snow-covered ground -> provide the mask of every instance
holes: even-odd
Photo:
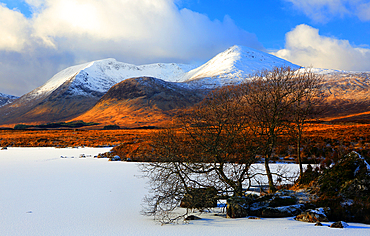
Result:
[[[316,227],[313,224],[295,221],[291,218],[254,220],[250,219],[228,219],[207,214],[200,215],[204,219],[184,224],[160,226],[149,217],[140,215],[142,197],[149,191],[145,187],[146,180],[134,176],[140,174],[135,163],[115,162],[110,162],[106,159],[97,159],[92,156],[110,150],[105,148],[56,149],[52,148],[8,148],[8,150],[0,150],[0,235],[54,235],[182,235],[327,235],[370,235],[370,225],[354,223],[349,223],[349,227],[344,229],[332,229],[328,227]],[[80,154],[88,155],[87,158],[78,158]]]

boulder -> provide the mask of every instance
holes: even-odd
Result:
[[[249,207],[249,215],[260,216],[262,216],[262,211],[268,207],[269,207],[269,202],[267,201],[259,201],[252,203]]]
[[[318,208],[316,209],[310,209],[296,216],[294,219],[298,221],[309,222],[313,223],[318,222],[328,222],[327,216],[326,213],[331,209],[327,208]]]
[[[210,208],[217,207],[218,192],[217,192],[216,188],[212,187],[208,187],[210,188],[193,188],[191,189],[185,194],[183,199],[181,200],[180,207],[187,208],[197,208],[195,209]]]
[[[342,221],[337,221],[339,222],[336,222],[330,225],[331,228],[345,228],[349,226],[346,222]]]
[[[294,191],[290,190],[281,190],[273,194],[270,194],[262,196],[253,201],[250,205],[249,210],[249,215],[252,215],[266,217],[287,217],[294,216],[302,212],[305,208],[305,203],[307,202],[301,200],[303,193],[298,193]]]
[[[296,204],[296,198],[293,196],[281,196],[277,195],[279,196],[274,196],[271,200],[269,204],[270,207],[274,207],[287,206]]]
[[[201,218],[194,215],[190,215],[186,217],[185,220],[189,221],[192,220],[200,220]]]
[[[332,166],[324,170],[322,175],[318,178],[316,187],[319,198],[314,203],[318,206],[328,206],[331,208],[330,212],[327,216],[330,221],[337,221],[342,220],[354,222],[370,224],[370,170],[369,159],[361,156],[359,153],[351,152],[340,159]]]
[[[266,209],[262,210],[262,217],[269,218],[275,218],[288,217],[295,216],[299,214],[303,211],[305,207],[304,204],[297,204],[295,205],[284,206],[278,207],[267,207]]]
[[[248,210],[249,206],[247,198],[243,197],[229,197],[231,198],[227,199],[227,206],[226,211],[227,209],[227,215],[226,213],[227,218],[242,218],[248,216]]]
[[[121,161],[121,158],[117,155],[114,156],[109,158],[109,161]]]

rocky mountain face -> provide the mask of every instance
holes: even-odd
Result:
[[[75,120],[88,120],[92,122],[116,124],[125,127],[134,127],[143,126],[148,124],[153,125],[157,125],[170,120],[173,112],[177,109],[191,106],[201,101],[203,97],[201,93],[179,85],[179,83],[169,82],[151,77],[139,77],[125,80],[113,86],[90,110],[74,119]]]
[[[1,93],[0,94],[0,107],[4,106],[4,105],[12,103],[13,101],[19,98],[19,97],[14,96]]]
[[[323,74],[324,101],[326,104],[324,115],[328,117],[329,120],[336,121],[351,121],[365,119],[370,119],[370,72],[331,72],[333,73]]]

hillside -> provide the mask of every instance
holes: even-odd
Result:
[[[346,72],[341,71],[337,72],[333,72],[322,75],[324,79],[323,82],[325,101],[326,104],[324,116],[326,116],[327,120],[338,121],[352,121],[364,119],[370,119],[370,72]]]
[[[97,104],[88,111],[73,120],[87,120],[92,122],[96,122],[104,124],[115,124],[124,127],[138,127],[148,125],[159,125],[169,121],[173,112],[177,109],[187,107],[193,105],[201,100],[202,96],[198,93],[178,85],[177,83],[173,83],[150,77],[139,77],[125,80],[115,85],[99,100]]]

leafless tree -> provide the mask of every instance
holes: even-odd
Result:
[[[168,213],[175,209],[186,194],[192,194],[193,189],[202,188],[214,188],[218,193],[219,197],[231,196],[243,196],[246,189],[250,184],[251,175],[249,171],[250,166],[255,160],[257,147],[253,148],[254,143],[246,129],[247,121],[243,101],[242,90],[238,87],[233,86],[222,88],[213,92],[201,103],[193,108],[182,111],[178,116],[177,123],[181,127],[177,129],[164,129],[153,136],[151,144],[153,150],[150,155],[155,155],[161,162],[141,164],[141,168],[145,176],[149,178],[152,195],[146,198],[147,205],[146,214],[158,216],[163,220],[170,222],[179,216],[170,218]]]
[[[215,189],[218,198],[234,196],[243,197],[251,182],[257,173],[251,171],[251,166],[261,154],[264,158],[264,164],[270,191],[274,193],[276,189],[273,179],[274,173],[281,179],[284,175],[271,172],[269,164],[275,148],[279,145],[279,141],[284,135],[288,135],[293,123],[299,137],[297,143],[300,143],[304,126],[314,107],[314,92],[318,87],[318,79],[310,72],[301,73],[288,67],[280,67],[270,71],[263,71],[256,74],[244,83],[239,85],[223,87],[212,92],[198,105],[180,112],[175,121],[176,126],[164,129],[152,135],[150,143],[151,151],[144,154],[155,156],[158,162],[140,164],[143,176],[148,177],[151,195],[146,198],[146,214],[159,217],[162,222],[171,222],[185,215],[172,216],[170,212],[177,208],[185,196],[195,197],[196,189]]]
[[[288,134],[292,123],[296,125],[298,141],[300,145],[304,124],[314,109],[314,101],[315,92],[318,87],[319,81],[313,73],[306,71],[293,70],[289,67],[277,67],[270,71],[262,71],[255,74],[242,85],[244,87],[245,109],[247,109],[249,127],[254,136],[258,138],[260,143],[261,153],[264,157],[265,168],[269,183],[269,188],[271,192],[275,192],[276,188],[274,184],[272,174],[270,170],[269,163],[273,153],[278,144],[281,137]]]
[[[322,85],[322,76],[316,74],[311,71],[311,69],[301,69],[295,73],[295,78],[296,86],[293,96],[295,98],[295,102],[292,105],[290,111],[292,114],[292,131],[293,137],[296,142],[296,146],[297,158],[299,164],[300,174],[302,178],[303,170],[301,154],[301,147],[302,139],[304,131],[307,126],[307,122],[315,119],[318,115],[322,113]]]

